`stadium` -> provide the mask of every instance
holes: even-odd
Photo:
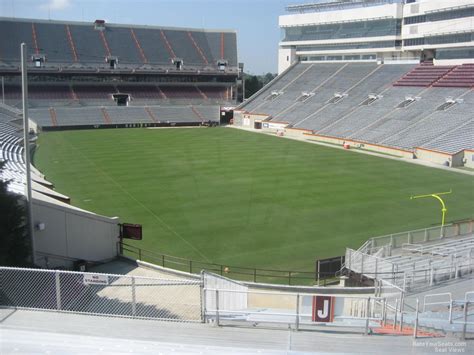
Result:
[[[324,333],[354,337],[349,342],[364,352],[377,345],[385,352],[413,351],[411,339],[463,339],[462,351],[469,351],[473,334],[474,202],[474,2],[470,0],[432,1],[330,0],[288,5],[279,19],[278,76],[250,97],[245,98],[244,63],[239,62],[237,30],[207,29],[117,24],[102,20],[82,22],[0,17],[0,75],[2,79],[2,102],[0,106],[0,160],[6,163],[0,173],[10,192],[27,201],[34,268],[0,266],[0,304],[14,339],[20,339],[16,323],[30,318],[32,333],[44,320],[39,310],[57,314],[59,324],[78,322],[86,330],[95,321],[107,328],[125,327],[125,321],[145,329],[153,319],[170,338],[156,345],[171,351],[163,342],[217,346],[214,352],[290,349],[279,340],[288,331],[295,351],[312,352]],[[33,351],[33,347],[16,340],[7,345]],[[184,341],[176,335],[184,329],[194,335]],[[220,341],[212,341],[222,328],[230,330]],[[28,87],[22,87],[22,67],[26,67]],[[259,334],[272,340],[267,345],[255,339]],[[25,45],[24,63],[20,54],[20,43]],[[340,347],[338,351],[355,352],[354,348]],[[382,336],[371,340],[358,334]],[[121,338],[111,330],[108,337]]]

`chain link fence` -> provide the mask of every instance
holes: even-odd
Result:
[[[202,318],[201,309],[202,282],[190,280],[168,280],[145,277],[49,270],[0,267],[0,306],[8,307],[101,315],[176,321],[185,322],[201,322]]]

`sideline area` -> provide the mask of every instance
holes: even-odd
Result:
[[[352,148],[348,151],[363,154],[375,156],[388,159],[424,166],[457,173],[474,176],[474,170],[449,167],[429,162],[424,160],[416,159],[407,159],[379,153],[357,148]],[[336,145],[313,140],[304,139],[297,137],[283,136],[283,138],[288,139],[309,143],[342,150],[346,150],[344,147]],[[252,128],[246,128],[233,125],[229,125],[225,127],[232,128],[242,130],[250,132],[263,134],[278,137],[273,133],[260,130],[256,130]]]

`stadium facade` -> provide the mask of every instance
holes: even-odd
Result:
[[[411,63],[432,60],[436,63],[449,65],[474,62],[474,50],[472,44],[474,36],[474,2],[470,0],[441,0],[437,1],[423,0],[412,1],[394,0],[371,0],[367,1],[353,0],[349,1],[341,0],[336,1],[330,0],[301,5],[292,5],[287,7],[288,14],[280,16],[279,23],[283,37],[279,45],[279,74],[297,61],[313,63],[321,62],[356,61],[384,63],[388,62]]]
[[[91,22],[49,21],[34,19],[0,18],[0,75],[2,79],[0,111],[0,159],[6,162],[0,179],[10,181],[9,190],[13,193],[25,195],[26,168],[22,128],[22,100],[20,43],[27,43],[27,55],[30,128],[30,150],[34,152],[38,133],[48,130],[205,125],[221,121],[221,110],[237,102],[241,67],[237,61],[237,37],[235,31],[108,24],[102,20]],[[38,266],[71,268],[80,260],[94,263],[106,261],[116,257],[118,237],[120,233],[119,218],[103,216],[71,206],[69,197],[56,191],[53,184],[32,165],[33,230]]]
[[[28,54],[30,114],[42,129],[55,129],[106,126],[156,126],[174,124],[199,124],[220,119],[219,108],[231,106],[238,100],[239,65],[237,59],[236,31],[230,30],[214,30],[109,24],[102,20],[92,22],[50,21],[31,19],[0,18],[0,74],[4,79],[4,101],[9,105],[19,107],[21,99],[19,43],[27,43]]]
[[[472,152],[474,145],[474,123],[472,119],[474,76],[474,0],[435,1],[351,0],[335,0],[288,6],[288,13],[279,17],[283,37],[279,45],[279,77],[238,107],[234,116],[234,122],[245,127],[266,130],[282,135],[297,137],[301,139],[375,151],[409,159],[419,159],[442,165],[473,167]]]

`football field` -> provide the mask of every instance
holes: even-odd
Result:
[[[357,248],[369,237],[438,225],[441,217],[439,202],[433,199],[409,200],[410,195],[453,190],[445,199],[448,208],[447,221],[474,217],[474,177],[383,158],[275,137],[226,128],[189,128],[184,129],[109,129],[45,132],[40,135],[34,163],[55,186],[57,191],[70,196],[73,205],[107,216],[119,216],[122,222],[139,223],[144,226],[144,239],[133,244],[142,248],[176,256],[231,265],[278,269],[313,270],[315,258],[343,255],[345,247]]]

